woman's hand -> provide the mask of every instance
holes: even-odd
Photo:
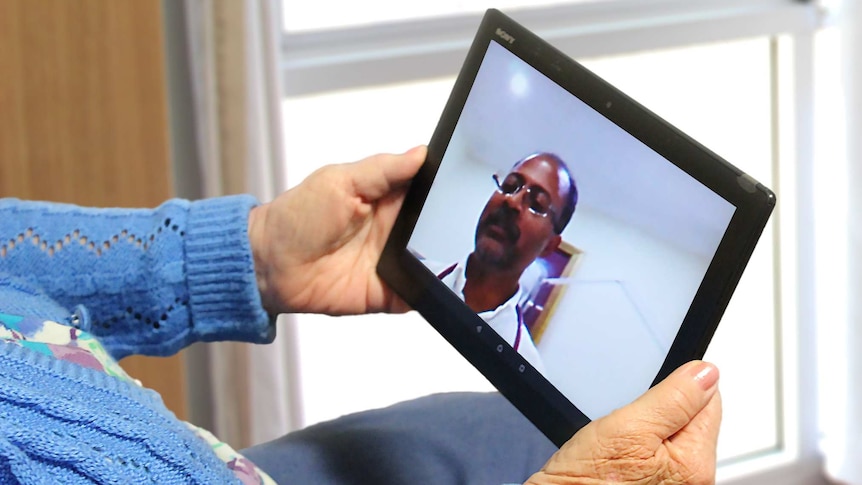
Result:
[[[585,426],[548,461],[542,470],[532,476],[526,483],[531,485],[550,484],[668,484],[711,485],[715,483],[716,446],[721,416],[721,402],[717,384],[718,370],[712,364],[696,361],[685,364],[633,403]]]
[[[406,305],[377,277],[376,266],[403,201],[407,186],[426,158],[426,147],[420,146],[400,155],[376,155],[354,163],[326,166],[316,171],[296,187],[282,194],[271,202],[252,209],[249,220],[249,231],[258,283],[264,307],[270,314],[311,312],[334,315],[407,310]]]

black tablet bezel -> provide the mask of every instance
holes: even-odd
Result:
[[[663,120],[499,11],[492,9],[486,12],[428,147],[427,159],[412,183],[379,262],[378,271],[385,282],[440,333],[554,443],[560,446],[591,420],[493,331],[483,331],[486,323],[407,250],[407,246],[490,42],[496,42],[735,206],[733,217],[660,370],[652,384],[657,383],[686,361],[702,358],[741,275],[775,205],[773,192]]]

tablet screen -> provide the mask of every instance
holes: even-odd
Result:
[[[649,388],[665,360],[734,215],[735,206],[493,40],[487,48],[406,248],[586,416],[593,420],[633,400]]]
[[[428,148],[427,159],[412,182],[377,266],[380,276],[403,300],[418,311],[553,442],[560,446],[585,424],[631,402],[686,361],[702,357],[776,202],[771,190],[701,145],[500,12],[487,10]]]

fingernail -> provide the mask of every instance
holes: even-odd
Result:
[[[694,380],[698,383],[703,390],[708,390],[713,387],[717,383],[719,376],[718,369],[712,363],[702,362],[694,367],[691,372],[694,376]]]
[[[406,155],[412,154],[424,148],[426,146],[424,145],[418,145],[408,150],[405,154]]]

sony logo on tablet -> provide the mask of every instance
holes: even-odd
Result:
[[[514,43],[515,39],[515,38],[500,28],[497,28],[496,33],[496,34],[504,40],[508,42],[510,45]]]

